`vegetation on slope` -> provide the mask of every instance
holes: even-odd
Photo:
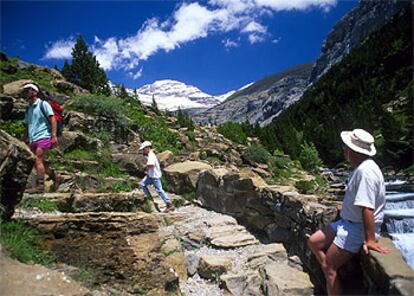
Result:
[[[331,68],[313,87],[306,91],[301,101],[292,106],[268,126],[257,133],[264,144],[270,152],[277,148],[281,149],[295,160],[300,157],[301,146],[305,141],[316,146],[324,162],[333,166],[343,160],[339,135],[342,130],[351,130],[355,128],[363,128],[374,134],[379,152],[378,157],[383,164],[392,164],[397,167],[408,167],[412,161],[413,133],[413,119],[412,108],[413,104],[412,23],[412,13],[411,9],[405,9],[384,27],[375,32],[339,63]]]

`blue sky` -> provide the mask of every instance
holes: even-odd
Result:
[[[162,79],[174,79],[193,85],[210,94],[218,95],[283,70],[291,66],[316,60],[325,37],[339,19],[357,5],[357,1],[319,0],[220,0],[198,1],[78,1],[1,1],[1,49],[10,56],[17,56],[29,62],[52,66],[56,64],[61,67],[65,58],[70,57],[70,50],[77,35],[82,34],[104,68],[111,81],[121,83],[133,88]]]

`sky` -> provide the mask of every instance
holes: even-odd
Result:
[[[316,60],[324,40],[337,21],[358,4],[356,0],[247,0],[171,1],[59,1],[7,1],[1,0],[1,50],[10,56],[17,56],[26,61],[36,64],[61,67],[65,59],[71,59],[71,50],[78,35],[82,35],[113,83],[121,83],[130,88],[137,88],[160,79],[172,79],[196,86],[206,93],[219,95],[293,66]]]

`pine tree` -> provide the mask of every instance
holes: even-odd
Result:
[[[157,103],[156,103],[154,95],[152,97],[152,102],[151,107],[154,112],[158,114],[159,114],[159,111]]]
[[[88,90],[92,93],[96,93],[103,94],[108,96],[112,93],[108,84],[108,79],[104,71],[100,66],[95,56],[89,51],[86,43],[81,34],[77,39],[76,43],[72,51],[71,79],[71,81],[80,86]]]
[[[68,64],[68,60],[65,60],[61,73],[64,77],[66,80],[71,81],[72,81],[72,76],[71,67],[69,63]]]

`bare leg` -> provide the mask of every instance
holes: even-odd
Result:
[[[354,254],[348,251],[341,249],[332,243],[327,252],[325,258],[325,262],[321,263],[325,276],[328,295],[341,295],[342,289],[341,283],[337,273],[338,269],[352,258]]]
[[[36,159],[35,164],[38,178],[42,178],[44,179],[45,174],[44,155],[44,150],[38,147],[37,146],[35,153]]]
[[[311,250],[316,257],[319,263],[322,265],[325,260],[326,252],[333,241],[335,236],[335,233],[333,229],[328,225],[329,226],[326,226],[322,229],[315,232],[308,240],[308,245]]]

